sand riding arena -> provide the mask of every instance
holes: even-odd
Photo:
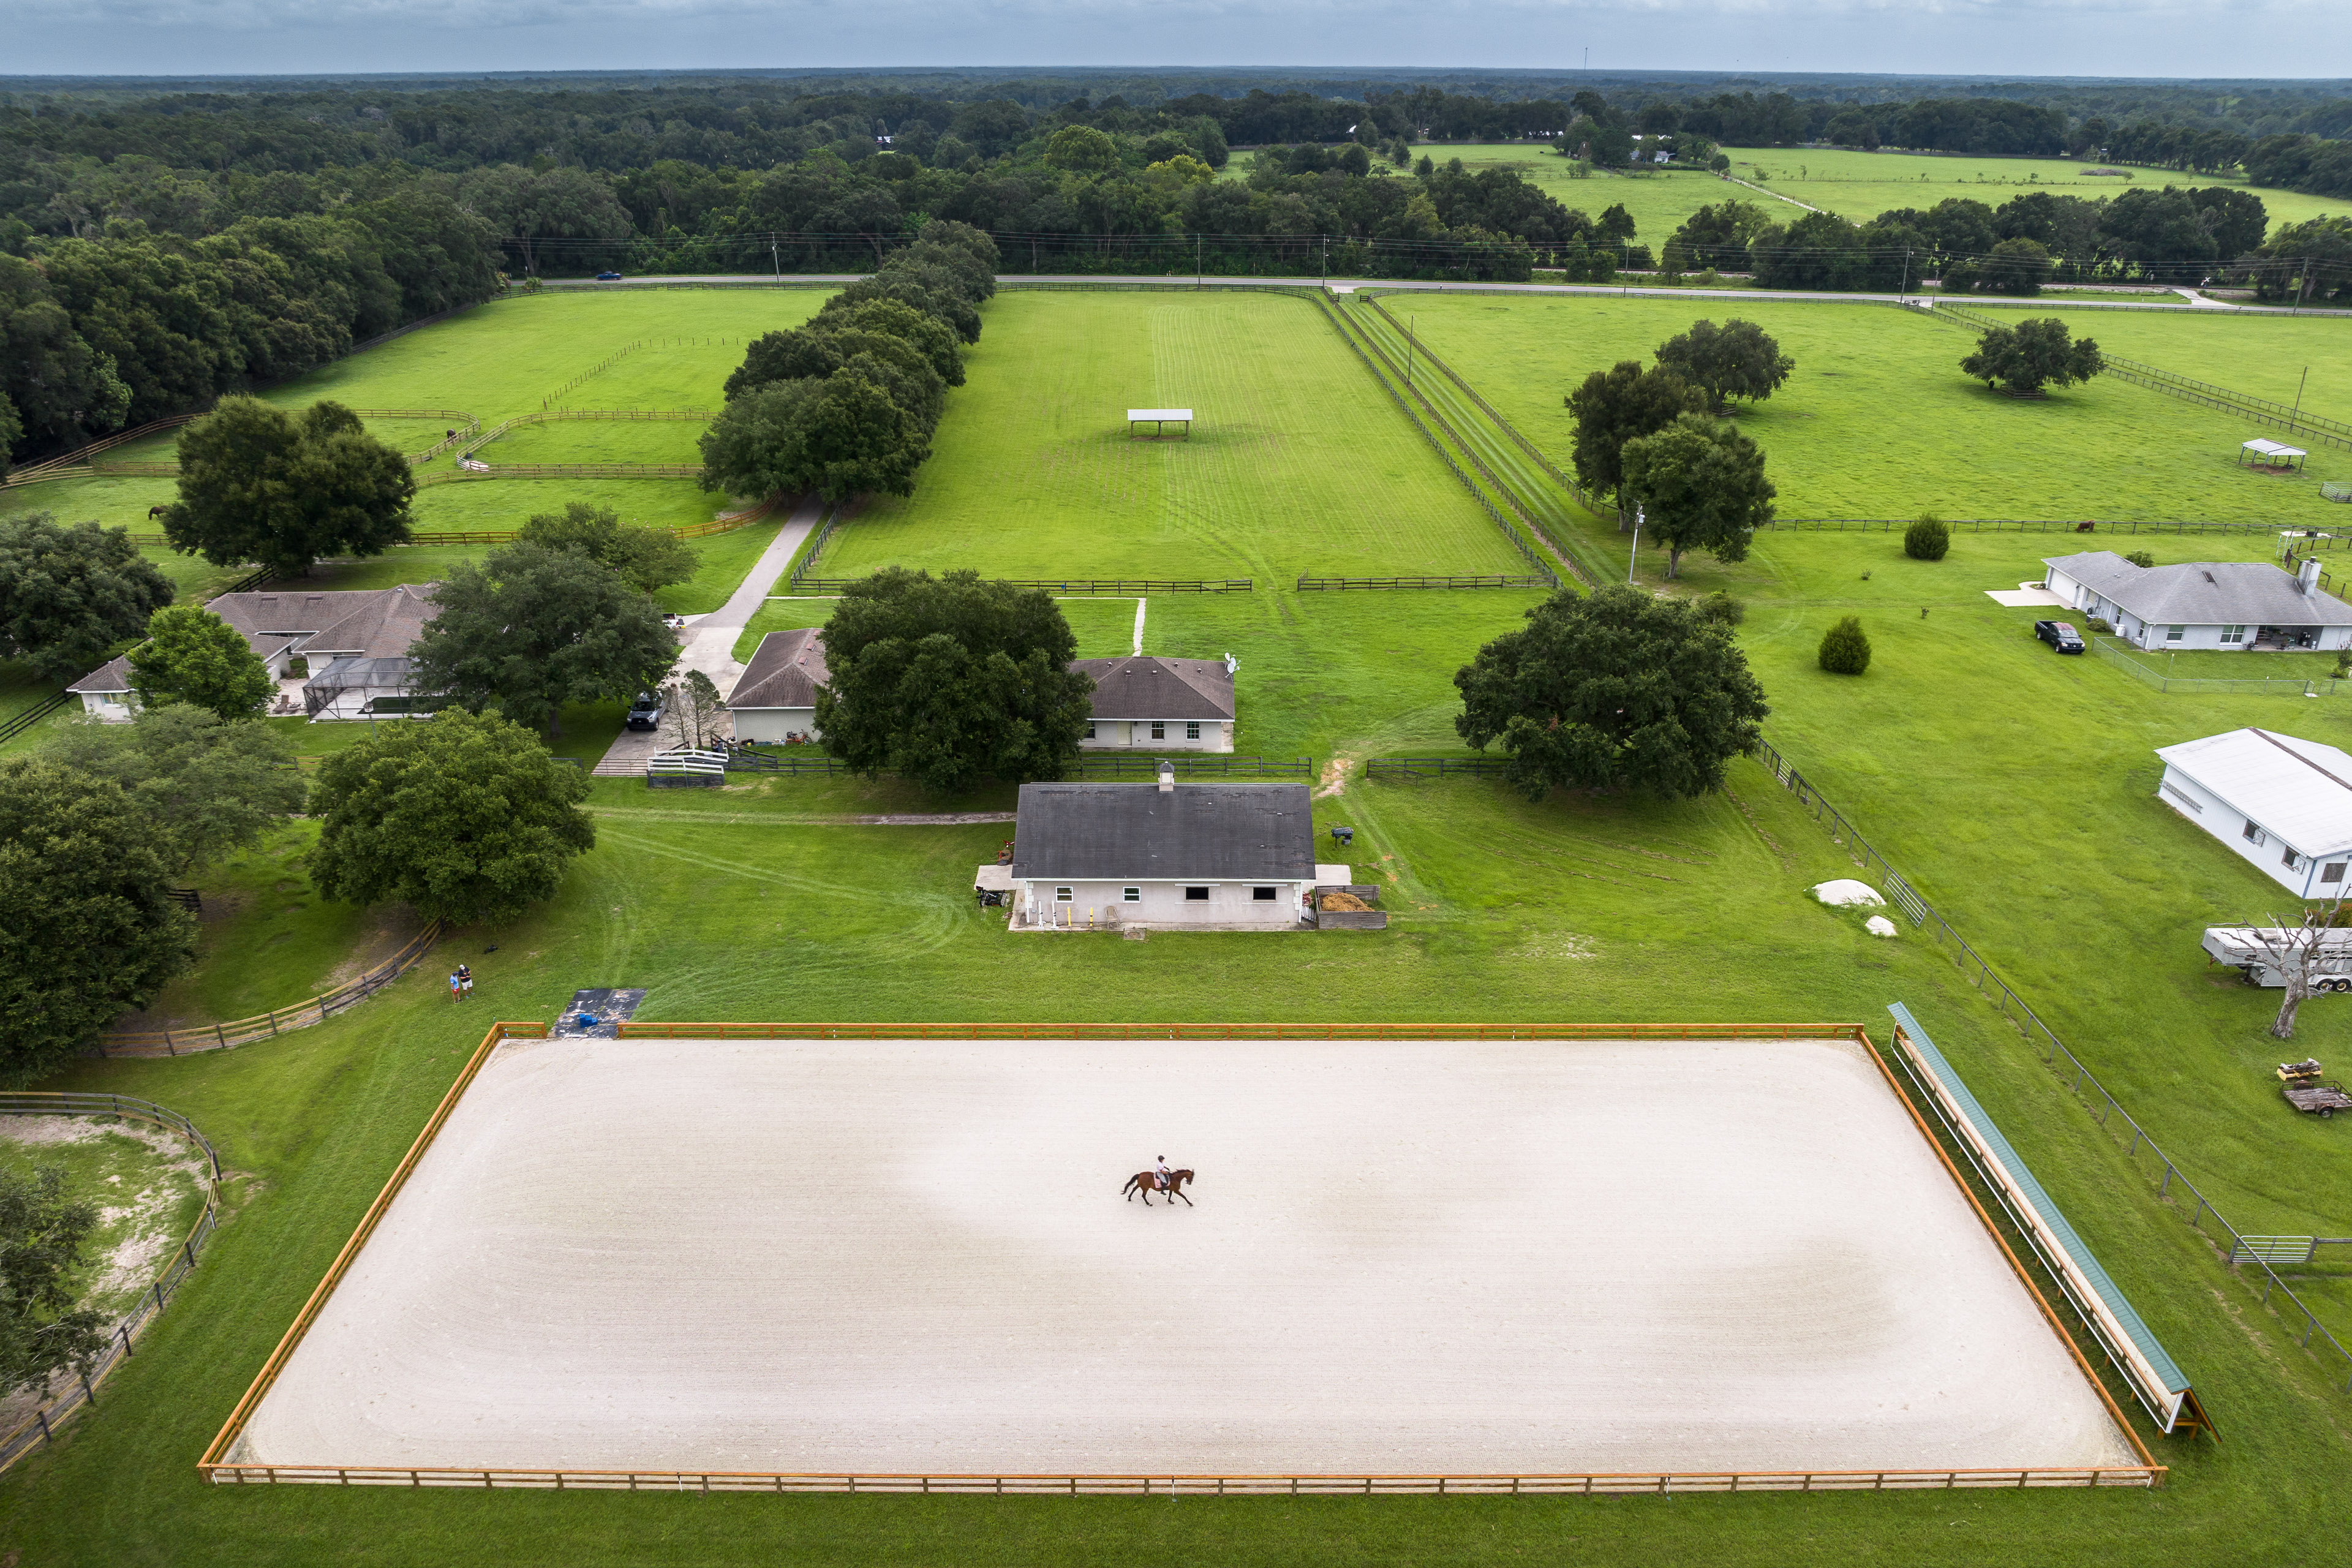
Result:
[[[709,1026],[628,1024],[622,1038],[542,1038],[539,1025],[495,1028],[202,1463],[214,1481],[856,1490],[1483,1491],[2153,1484],[2157,1468],[1947,1163],[1863,1030],[1393,1029],[1327,1039],[1162,1027],[1153,1038],[1023,1037],[1021,1027]],[[1160,1155],[1199,1173],[1190,1205],[1121,1200],[1121,1184]]]

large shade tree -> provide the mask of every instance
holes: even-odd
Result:
[[[560,710],[569,703],[624,699],[658,685],[677,656],[677,644],[658,605],[612,569],[583,554],[519,542],[449,571],[436,595],[436,614],[410,649],[418,689],[476,712],[493,708],[518,723],[560,734]]]
[[[1671,800],[1719,788],[1729,759],[1757,745],[1768,705],[1726,625],[1687,604],[1618,585],[1582,597],[1565,590],[1527,613],[1528,626],[1490,641],[1454,679],[1465,703],[1455,727],[1465,741],[1481,750],[1498,741],[1509,759],[1507,777],[1534,800],[1556,785],[1600,790],[1636,789]]]
[[[369,435],[358,416],[339,404],[322,401],[295,416],[248,396],[224,397],[213,413],[189,425],[179,437],[179,500],[164,511],[164,531],[173,548],[223,566],[256,562],[281,574],[303,574],[315,560],[331,555],[373,556],[407,538],[415,481],[405,457]]]
[[[1727,423],[1688,413],[1663,430],[1628,442],[1623,451],[1623,494],[1642,508],[1642,521],[1654,542],[1668,551],[1668,579],[1675,577],[1684,552],[1704,549],[1724,562],[1744,561],[1753,530],[1769,521],[1776,487],[1765,477],[1763,450],[1752,440]]]
[[[2011,326],[1994,326],[1983,331],[1977,348],[1959,363],[1964,373],[2021,397],[2039,395],[2047,386],[2063,386],[2088,380],[2105,370],[2105,361],[2094,339],[2073,340],[2064,321],[2053,318],[2023,320]]]
[[[693,551],[667,528],[625,524],[615,510],[574,501],[567,504],[562,512],[532,514],[519,532],[518,541],[580,555],[610,568],[638,591],[648,593],[691,579],[700,565]]]
[[[85,720],[58,727],[42,753],[54,763],[119,784],[134,802],[175,876],[256,844],[266,831],[301,811],[306,795],[291,741],[270,725],[228,721],[204,707],[180,702],[143,710],[128,724]]]
[[[1598,496],[1618,493],[1623,480],[1622,450],[1628,441],[1661,430],[1684,414],[1705,410],[1706,394],[1685,380],[1676,370],[1662,366],[1645,369],[1636,361],[1620,361],[1609,370],[1593,372],[1564,399],[1576,425],[1571,461],[1580,483]]]
[[[155,611],[148,623],[148,638],[129,654],[131,685],[145,704],[187,703],[227,720],[254,718],[267,711],[277,695],[278,688],[263,660],[254,653],[243,635],[213,612],[196,605],[173,605]]]
[[[830,753],[871,774],[888,768],[938,793],[965,789],[985,776],[1013,783],[1058,777],[1076,754],[1090,712],[1092,681],[1067,668],[1076,650],[1074,632],[1049,595],[981,580],[973,571],[951,572],[940,578],[895,567],[849,587],[824,629],[830,683],[816,693],[815,723]]]
[[[16,1088],[68,1061],[121,1014],[146,1005],[166,982],[193,962],[195,922],[168,894],[179,864],[175,848],[121,784],[38,754],[0,758],[0,1085]]]
[[[0,656],[23,658],[49,680],[66,682],[97,668],[146,628],[151,616],[173,599],[173,584],[151,563],[142,558],[124,528],[103,529],[95,521],[63,527],[46,511],[0,519]]]
[[[1655,351],[1658,363],[1705,392],[1710,411],[1721,414],[1730,400],[1762,401],[1784,383],[1794,369],[1794,359],[1781,352],[1776,341],[1753,322],[1732,319],[1719,328],[1708,319],[1696,321],[1688,331],[1667,340]]]
[[[309,865],[313,884],[328,898],[361,904],[400,899],[430,919],[462,924],[507,921],[555,892],[570,859],[594,846],[593,823],[578,806],[590,787],[582,769],[558,762],[526,729],[497,716],[446,710],[432,719],[389,725],[320,764],[309,808],[322,826]]]
[[[50,1163],[30,1171],[0,1171],[0,1395],[42,1391],[58,1373],[88,1373],[109,1344],[108,1324],[100,1310],[81,1305],[79,1289],[85,1245],[100,1222],[98,1204],[69,1193],[63,1166]]]

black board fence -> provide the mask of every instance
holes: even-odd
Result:
[[[52,1391],[28,1417],[0,1437],[0,1471],[4,1471],[26,1452],[53,1443],[55,1429],[76,1410],[97,1404],[96,1388],[116,1365],[134,1355],[136,1344],[190,1274],[217,1226],[223,1166],[213,1144],[183,1113],[136,1097],[100,1093],[13,1092],[0,1095],[0,1115],[106,1117],[147,1122],[174,1133],[191,1142],[206,1161],[204,1210],[171,1257],[165,1269],[115,1324],[106,1347],[92,1365],[76,1374],[52,1379]]]
[[[1505,776],[1511,763],[1509,758],[1482,756],[1470,758],[1410,757],[1373,758],[1366,762],[1364,773],[1368,779],[1410,779],[1456,776]]]
[[[61,691],[50,695],[0,721],[0,743],[4,743],[34,726],[70,700],[68,693]]]
[[[1985,532],[2175,534],[2254,535],[2294,535],[2308,542],[2312,549],[2343,549],[2352,542],[2352,534],[2329,532],[2273,522],[2240,522],[2159,520],[2030,520],[1940,519],[1947,528],[1958,531]],[[1907,518],[1776,518],[1759,526],[1759,531],[1888,532],[1906,529],[1920,519],[1916,516]]]
[[[1315,762],[1309,755],[1287,759],[1219,754],[1131,755],[1083,754],[1064,777],[1080,780],[1151,780],[1165,764],[1181,779],[1225,778],[1278,779],[1313,782]]]
[[[1301,575],[1295,584],[1297,592],[1420,589],[1473,589],[1485,588],[1551,590],[1558,586],[1557,578],[1549,574],[1419,575],[1386,577],[1328,577]]]

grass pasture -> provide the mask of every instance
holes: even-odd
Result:
[[[985,334],[968,357],[968,384],[954,391],[912,499],[875,498],[835,534],[822,561],[822,575],[856,575],[887,565],[971,567],[1010,576],[1253,577],[1262,588],[1304,573],[1364,574],[1498,573],[1523,570],[1507,542],[1316,310],[1299,300],[1237,293],[1005,292],[989,306]],[[1193,406],[1198,416],[1190,440],[1131,441],[1123,415],[1135,406]]]
[[[1587,374],[1622,358],[1651,362],[1656,345],[1699,319],[1755,321],[1797,362],[1791,379],[1767,402],[1734,410],[1738,426],[1766,448],[1780,515],[1793,517],[2096,518],[2248,521],[2324,528],[2342,522],[2342,510],[2321,498],[2321,479],[2352,479],[2352,453],[2324,447],[2312,453],[2307,477],[2277,481],[2237,466],[2238,444],[2257,431],[2230,415],[2108,377],[2053,393],[2038,403],[2004,398],[1958,372],[1972,335],[1891,308],[1855,303],[1684,301],[1631,299],[1420,295],[1388,298],[1391,315],[1411,315],[1433,349],[1564,468],[1574,431],[1562,397]],[[2224,385],[2276,384],[2247,367],[2291,342],[2311,344],[2314,360],[2336,354],[2344,322],[2290,321],[2240,347],[2218,332],[2204,337],[2200,369],[2151,361]],[[2085,330],[2105,331],[2110,319],[2160,322],[2144,335],[2164,335],[2173,318],[2081,311]],[[2186,356],[2189,321],[2171,339]]]
[[[1580,165],[1541,144],[1519,142],[1496,144],[1432,145],[1422,149],[1440,166],[1457,157],[1474,174],[1487,166],[1510,168],[1571,210],[1580,211],[1595,220],[1610,206],[1622,204],[1636,225],[1633,241],[1657,251],[1696,208],[1735,198],[1757,200],[1769,208],[1781,205],[1703,171],[1667,168],[1615,172],[1594,170],[1580,180],[1570,172]],[[1796,207],[1787,207],[1786,216],[1799,216]]]
[[[2273,227],[2347,209],[2346,201],[2249,185],[2242,176],[2208,175],[2065,158],[2045,159],[1969,154],[1931,154],[1804,147],[1782,149],[1723,149],[1733,161],[1732,174],[1807,204],[1864,224],[1885,211],[1916,207],[1923,211],[1951,196],[1980,201],[1993,206],[2036,189],[2097,200],[2134,188],[2231,185],[2261,197]],[[2102,167],[2122,169],[2120,175],[2092,175],[2086,171]]]

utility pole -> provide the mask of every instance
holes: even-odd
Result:
[[[2291,416],[2289,429],[2294,430],[2298,426],[2300,401],[2307,383],[2308,368],[2307,364],[2304,369],[2298,383],[2298,391]]]
[[[1627,583],[1630,587],[1635,583],[1635,567],[1638,561],[1639,534],[1643,519],[1642,503],[1637,502],[1632,550],[1629,559],[1629,566]]]
[[[1907,302],[1908,267],[1911,257],[1910,247],[1906,247],[1905,254],[1902,282],[1898,291],[1898,303]]]
[[[780,242],[772,237],[772,258],[775,270],[774,274],[776,282],[781,283]]]
[[[1204,287],[1202,272],[1202,237],[1196,232],[1196,291]]]

